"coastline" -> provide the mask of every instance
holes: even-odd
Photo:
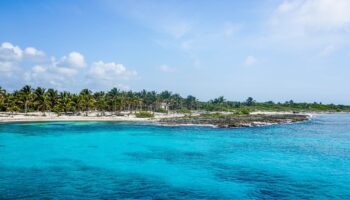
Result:
[[[28,114],[22,113],[16,113],[0,112],[0,123],[31,122],[39,122],[62,121],[102,121],[125,122],[156,122],[160,120],[160,119],[176,117],[183,117],[185,114],[171,113],[167,114],[161,113],[154,113],[154,117],[150,118],[140,118],[135,116],[135,113],[121,112],[120,115],[122,116],[116,115],[105,111],[105,116],[102,116],[100,112],[95,112],[81,113],[78,115],[58,115],[54,113],[47,112],[45,113],[38,112],[26,113]]]
[[[32,118],[28,117],[22,118],[14,118],[0,119],[0,123],[7,123],[26,122],[43,122],[62,121],[106,121],[125,122],[149,122],[154,121],[153,119],[145,118],[138,118],[118,117],[114,118],[108,117],[75,117],[77,116],[70,117],[65,116],[63,117],[38,117]]]
[[[310,113],[294,114],[290,112],[267,112],[259,111],[246,116],[236,116],[234,118],[226,118],[226,116],[231,116],[224,112],[220,112],[221,115],[225,116],[224,121],[217,122],[217,119],[213,119],[209,117],[203,119],[201,110],[192,113],[190,117],[188,115],[177,113],[154,113],[154,117],[150,118],[137,118],[134,113],[119,113],[123,116],[115,115],[111,113],[105,113],[105,116],[101,116],[101,112],[95,112],[81,113],[78,115],[58,115],[54,113],[42,113],[38,112],[23,114],[25,113],[10,113],[4,112],[0,113],[0,123],[40,122],[71,121],[89,121],[123,122],[142,122],[151,123],[162,126],[201,126],[217,128],[251,127],[266,126],[280,124],[294,123],[295,122],[309,120],[315,113]],[[195,120],[199,118],[201,120]]]
[[[265,114],[238,115],[226,114],[220,114],[214,113],[216,114],[208,114],[196,116],[188,116],[177,118],[164,118],[159,120],[159,123],[166,125],[186,125],[201,126],[206,125],[206,126],[210,125],[219,128],[228,128],[251,127],[255,127],[272,125],[281,124],[285,124],[304,121],[309,120],[313,115],[299,114],[287,114],[283,113]]]

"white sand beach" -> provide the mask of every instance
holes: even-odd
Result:
[[[123,122],[124,121],[147,122],[158,121],[159,119],[171,117],[180,117],[185,115],[177,113],[154,113],[154,118],[137,118],[134,113],[124,112],[117,115],[107,112],[105,112],[103,116],[101,112],[96,112],[80,113],[80,115],[65,115],[63,114],[59,115],[55,113],[49,112],[42,113],[40,112],[33,112],[25,114],[26,113],[16,113],[0,112],[0,123],[9,122],[33,122],[56,121],[119,121]]]

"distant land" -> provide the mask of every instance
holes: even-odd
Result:
[[[256,102],[252,97],[248,97],[244,102],[230,100],[226,100],[223,96],[207,101],[201,101],[190,94],[186,97],[167,91],[159,92],[142,90],[138,92],[130,91],[124,91],[114,88],[106,92],[102,91],[94,92],[88,89],[83,89],[77,94],[65,91],[58,91],[52,88],[46,89],[41,87],[33,88],[27,85],[22,88],[13,92],[7,92],[4,88],[0,87],[0,111],[5,112],[20,112],[24,113],[31,112],[54,112],[59,114],[70,113],[72,114],[81,112],[98,111],[103,115],[103,112],[119,112],[123,111],[136,112],[158,112],[163,113],[173,111],[184,113],[197,110],[210,111],[220,111],[231,112],[234,114],[248,114],[255,111],[274,111],[281,112],[285,111],[300,112],[350,112],[350,106],[346,105],[324,104],[316,102],[312,103],[301,103],[291,100],[283,103],[270,101],[264,102]]]
[[[168,91],[159,92],[142,90],[141,92],[124,91],[114,88],[107,92],[100,91],[94,92],[88,89],[84,89],[78,94],[52,89],[45,89],[41,87],[33,88],[27,85],[22,88],[13,92],[8,92],[4,89],[0,87],[0,122],[46,121],[147,121],[154,122],[165,125],[206,125],[226,128],[235,127],[246,127],[268,125],[302,121],[309,119],[313,113],[338,112],[350,112],[350,106],[318,103],[297,103],[292,100],[282,103],[276,103],[271,101],[265,102],[256,102],[252,97],[248,97],[244,102],[226,100],[223,96],[207,101],[201,101],[189,94],[186,98]]]

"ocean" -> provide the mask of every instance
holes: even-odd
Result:
[[[249,128],[235,128],[225,129],[189,126],[183,127],[160,126],[148,124],[113,122],[61,122],[15,123],[0,124],[0,199],[350,199],[350,114],[330,114],[328,115],[316,115],[311,120],[298,123]]]

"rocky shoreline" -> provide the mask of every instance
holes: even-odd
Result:
[[[134,114],[121,116],[100,116],[99,113],[91,112],[86,116],[82,115],[76,116],[71,116],[65,115],[59,116],[54,113],[36,113],[23,114],[23,113],[12,114],[8,113],[0,113],[0,123],[17,122],[35,122],[58,121],[101,121],[142,122],[156,123],[157,124],[171,126],[177,125],[186,126],[207,126],[223,128],[240,127],[250,127],[271,125],[303,121],[309,119],[311,115],[307,114],[279,113],[265,113],[241,115],[223,112],[211,113],[194,113],[190,115],[178,114],[174,113],[170,114],[156,113],[154,117],[146,118],[137,118]]]
[[[209,125],[214,126],[220,128],[247,127],[263,126],[267,125],[280,124],[304,121],[309,119],[311,115],[297,114],[276,114],[272,115],[244,115],[240,116],[234,115],[205,116],[205,115],[194,116],[190,116],[167,118],[159,119],[159,123],[165,125]]]

